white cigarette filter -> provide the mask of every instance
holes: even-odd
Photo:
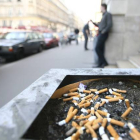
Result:
[[[107,121],[111,123],[112,124],[119,125],[117,126],[125,127],[125,123],[114,119],[108,118],[107,117]]]
[[[103,140],[109,140],[108,136],[107,135],[104,130],[104,127],[101,126],[99,129],[99,133],[102,139]]]
[[[110,94],[112,94],[117,96],[121,96],[122,95],[116,92],[112,91],[112,89],[109,89]]]
[[[128,91],[124,90],[120,90],[115,88],[113,88],[113,92],[114,91],[121,93],[126,93]]]
[[[92,121],[96,119],[96,116],[92,116],[87,119],[90,121]]]
[[[106,88],[95,92],[96,94],[100,94],[108,91],[108,89]]]
[[[73,96],[79,95],[78,94],[78,92],[73,92],[69,93],[63,94],[64,97]]]
[[[85,113],[88,113],[88,111],[84,108],[83,109],[82,107],[81,112]]]
[[[96,110],[99,108],[100,104],[100,102],[97,102],[95,106],[94,107],[95,111]]]
[[[140,133],[135,127],[132,123],[128,123],[128,126],[133,133],[137,135],[137,138],[138,136],[140,140]]]

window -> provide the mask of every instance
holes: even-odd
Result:
[[[33,39],[38,39],[39,38],[37,33],[33,33]]]
[[[11,28],[12,24],[12,20],[9,21],[9,25]]]
[[[30,40],[34,39],[33,38],[32,33],[28,33],[27,38]]]
[[[6,26],[6,20],[3,20],[3,26]]]
[[[3,37],[3,39],[12,40],[16,40],[25,39],[25,33],[23,32],[12,32],[5,34]]]
[[[23,24],[22,20],[19,21],[19,26],[22,26]]]

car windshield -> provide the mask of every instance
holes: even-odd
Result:
[[[6,33],[2,38],[2,39],[13,40],[18,40],[25,39],[26,32],[25,34],[25,32],[9,32],[11,33]]]
[[[53,35],[50,33],[45,33],[43,34],[44,38],[53,38]]]

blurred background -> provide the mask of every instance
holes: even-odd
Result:
[[[97,34],[98,27],[95,26],[89,22],[90,33],[88,45],[88,51],[84,51],[84,44],[83,27],[90,19],[97,23],[101,21],[102,17],[101,8],[101,3],[106,3],[108,6],[107,10],[112,14],[113,22],[113,26],[106,44],[105,56],[109,64],[106,68],[140,68],[140,9],[138,6],[140,2],[139,0],[106,0],[0,0],[0,97],[0,107],[1,107],[22,91],[51,68],[92,68],[95,59],[93,51],[94,38]],[[78,35],[74,32],[78,28]]]

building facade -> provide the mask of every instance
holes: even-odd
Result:
[[[140,0],[104,0],[102,1],[108,4],[108,11],[112,13],[113,17],[113,27],[106,45],[106,56],[110,64],[114,64],[119,60],[125,60],[129,59],[130,56],[133,56],[138,55],[138,54],[140,50],[140,8],[138,7],[140,4]]]
[[[77,17],[78,21],[75,21],[75,15],[72,16],[70,20],[70,16],[69,11],[63,3],[58,0],[0,0],[0,27],[20,28],[26,27],[27,28],[34,27],[32,28],[39,27],[52,29],[55,31],[66,30],[70,28],[74,28],[79,26],[79,17],[78,19]],[[71,25],[70,22],[75,22],[75,23]]]

